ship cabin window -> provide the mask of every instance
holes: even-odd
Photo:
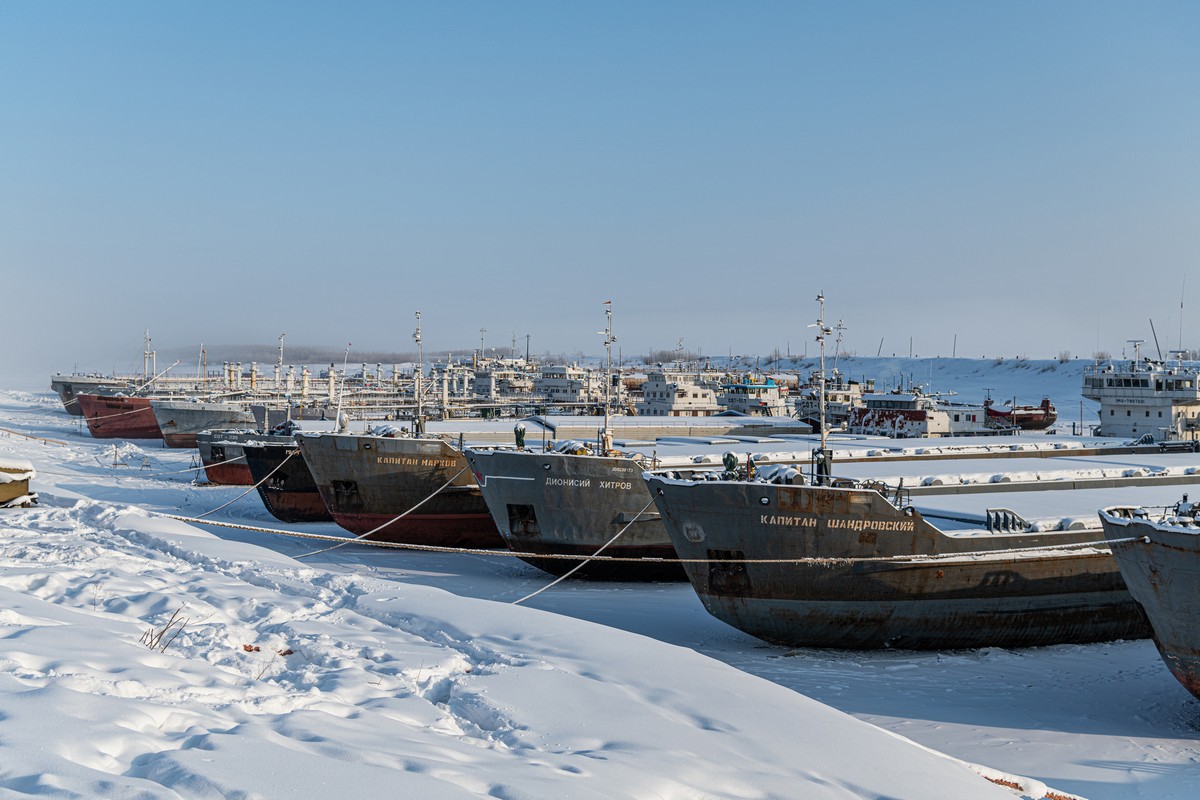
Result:
[[[1162,410],[1158,411],[1158,417],[1161,418],[1162,416]]]
[[[1147,417],[1151,416],[1149,410],[1146,410],[1145,415]]]
[[[955,422],[959,422],[960,420],[960,415],[958,414],[954,414],[953,421]]]
[[[1129,410],[1127,410],[1127,416],[1131,416],[1131,411]]]
[[[1110,409],[1110,416],[1111,416],[1115,415],[1115,411],[1114,409]]]
[[[1163,391],[1163,382],[1160,378],[1155,381],[1155,391]]]

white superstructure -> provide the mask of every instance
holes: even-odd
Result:
[[[642,387],[642,400],[636,404],[637,414],[643,416],[709,416],[724,410],[718,402],[713,388],[699,382],[696,371],[679,368],[660,367],[648,371],[646,380]]]
[[[1173,365],[1140,357],[1136,351],[1133,361],[1090,366],[1084,369],[1082,393],[1085,398],[1100,402],[1100,433],[1105,436],[1136,438],[1149,435],[1156,441],[1193,440],[1200,438],[1200,374],[1196,367],[1179,360]]]

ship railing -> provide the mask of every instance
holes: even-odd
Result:
[[[1174,525],[1200,525],[1200,502],[1189,502],[1187,494],[1183,494],[1182,500],[1171,505],[1157,506],[1114,506],[1104,510],[1112,516],[1127,519],[1166,523]]]
[[[911,490],[903,485],[902,479],[895,487],[884,481],[872,479],[860,480],[856,479],[835,477],[830,480],[830,486],[834,488],[843,488],[876,491],[886,500],[898,508],[905,508],[911,505]]]
[[[1016,512],[1006,508],[988,508],[985,513],[986,529],[990,532],[1000,532],[1027,531],[1033,529],[1033,524]]]

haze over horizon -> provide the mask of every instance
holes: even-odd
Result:
[[[676,347],[715,355],[802,352],[823,291],[828,322],[845,321],[844,349],[859,355],[1030,356],[1120,354],[1128,339],[1160,339],[1162,350],[1200,347],[1187,296],[1197,291],[1200,160],[1200,54],[1194,46],[1200,7],[1186,3],[785,3],[439,4],[96,4],[67,2],[0,5],[0,61],[7,121],[0,131],[5,157],[0,196],[0,261],[8,293],[0,374],[139,365],[145,327],[160,351],[214,342],[273,343],[281,332],[298,345],[408,352],[419,309],[427,352],[522,345],[528,333],[532,352],[602,353],[603,301],[612,300],[618,345],[627,355]]]

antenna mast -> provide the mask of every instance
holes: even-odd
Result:
[[[612,380],[612,361],[611,346],[617,340],[612,331],[612,306],[611,301],[605,301],[606,327],[605,331],[599,333],[603,334],[607,355],[607,367],[605,379],[604,424],[602,435],[602,449],[606,452],[611,449],[612,434],[609,429],[611,404],[610,400]]]
[[[345,353],[343,367],[341,388],[339,392],[337,411],[335,418],[335,425],[339,433],[342,432],[342,403],[344,396],[348,374],[347,376],[348,357],[352,343],[348,342]]]
[[[816,298],[819,304],[819,317],[817,323],[807,327],[815,327],[819,330],[815,339],[820,345],[820,368],[818,393],[819,408],[820,448],[817,453],[817,481],[819,485],[827,485],[831,468],[831,455],[827,447],[826,402],[825,341],[828,334],[832,333],[832,329],[825,325],[824,308],[824,296],[822,292]]]
[[[421,324],[422,311],[416,311],[415,314],[417,326],[413,338],[418,347],[418,362],[414,377],[414,391],[416,396],[417,414],[417,430],[423,430],[423,413],[422,390],[423,366],[423,346]]]

